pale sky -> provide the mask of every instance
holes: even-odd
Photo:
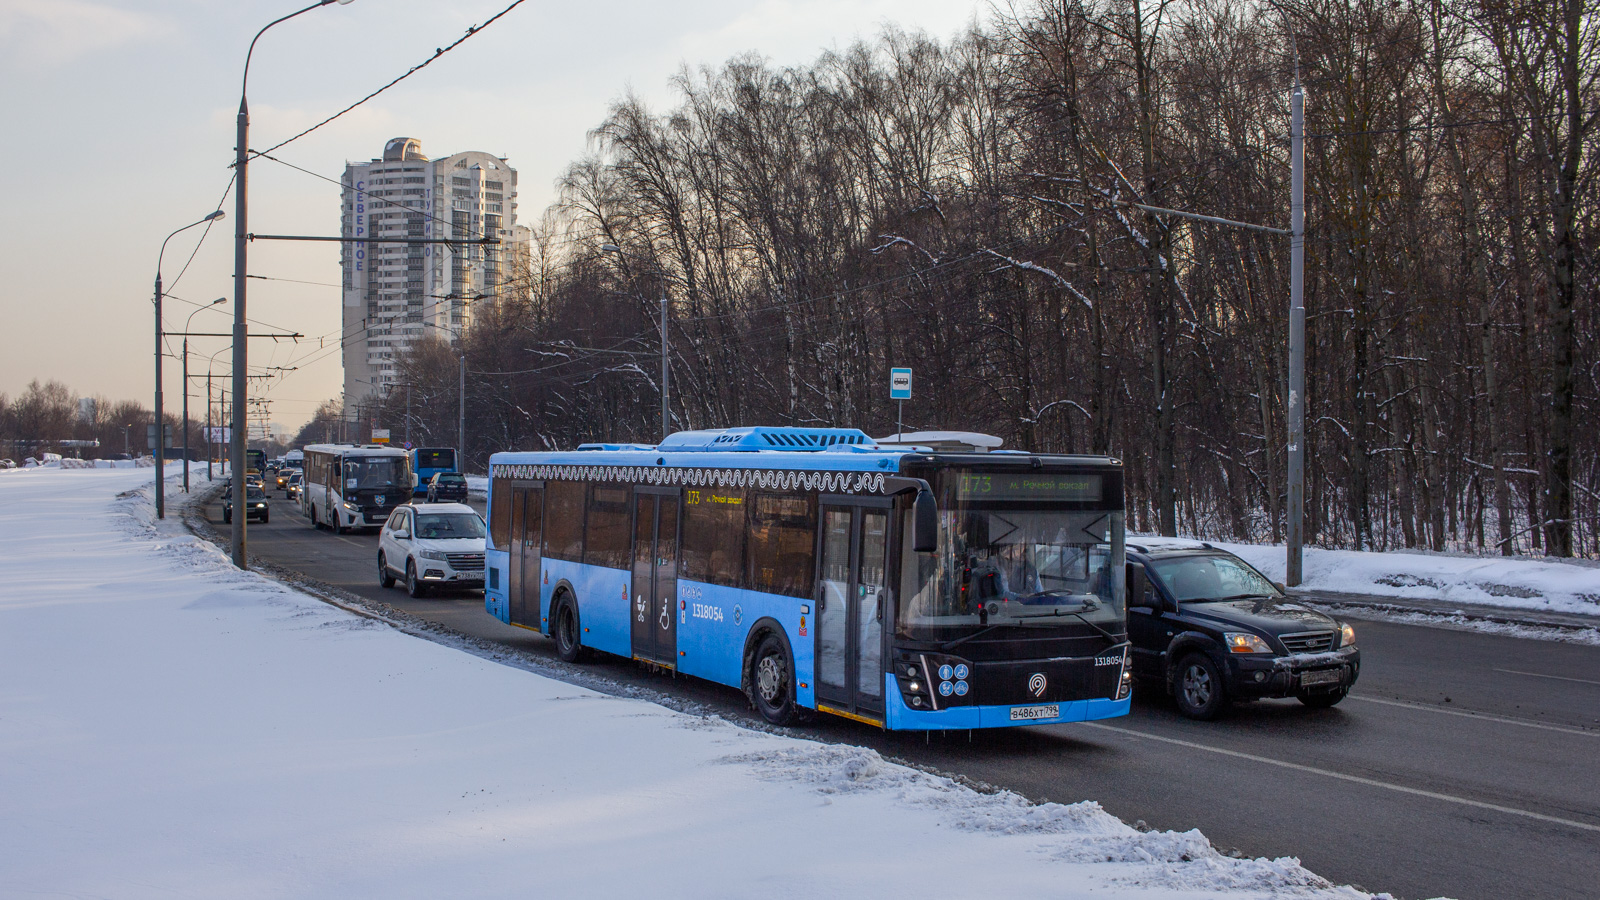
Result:
[[[59,379],[80,394],[153,403],[153,282],[158,251],[166,234],[211,212],[228,182],[243,56],[254,31],[311,0],[0,0],[0,377],[0,392],[14,397],[33,379]],[[741,52],[756,51],[778,65],[801,64],[893,25],[947,39],[989,11],[985,0],[697,0],[592,3],[528,0],[498,23],[375,100],[274,155],[337,181],[347,160],[372,159],[391,136],[417,137],[430,158],[475,149],[506,156],[519,173],[519,222],[532,222],[554,198],[554,181],[586,149],[587,133],[630,87],[661,111],[673,100],[668,80],[682,66],[716,65]],[[506,7],[511,0],[356,0],[321,8],[272,28],[257,46],[250,77],[251,147],[263,150],[360,98]],[[274,421],[295,428],[341,387],[338,245],[254,242],[250,251],[250,273],[322,284],[250,280],[248,313],[263,326],[311,336],[299,345],[252,341],[250,364],[301,367],[265,389]],[[162,267],[169,295],[164,312],[168,331],[182,331],[194,305],[227,296],[231,302],[193,316],[192,331],[228,331],[231,326],[234,202],[232,197],[186,273],[174,284],[202,229],[187,230],[170,241]],[[260,159],[250,166],[250,231],[258,233],[337,235],[338,186]],[[191,371],[205,372],[205,357],[228,346],[224,338],[191,339]],[[175,413],[182,400],[177,358],[166,360],[165,407]],[[191,389],[191,405],[199,406],[204,386]],[[228,354],[221,352],[216,371],[226,371]]]

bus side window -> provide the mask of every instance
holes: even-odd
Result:
[[[590,489],[584,556],[584,563],[618,569],[627,568],[630,552],[630,527],[629,490],[625,487],[593,485]]]
[[[817,519],[815,497],[799,494],[753,493],[749,521],[749,586],[755,590],[795,597],[811,597],[813,584]]]
[[[490,512],[490,526],[492,545],[496,551],[508,551],[510,547],[510,514],[512,495],[510,483],[507,479],[495,478],[492,485],[493,500]]]
[[[582,562],[586,484],[578,482],[549,482],[546,487],[545,544],[544,554],[548,557],[576,562]]]
[[[685,490],[684,498],[681,577],[690,580],[731,587],[742,587],[744,581],[746,530],[746,499],[743,489],[706,488]]]

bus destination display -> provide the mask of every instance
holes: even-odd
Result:
[[[1012,502],[1062,501],[1069,502],[1099,502],[1102,497],[1102,476],[1094,474],[987,473],[969,473],[958,473],[956,501],[961,502],[979,501]]]

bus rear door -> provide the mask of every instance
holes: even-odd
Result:
[[[887,577],[889,505],[864,505],[854,498],[847,502],[825,498],[821,510],[821,549],[817,582],[815,636],[816,693],[819,705],[881,722],[884,708],[883,627],[888,610]]]

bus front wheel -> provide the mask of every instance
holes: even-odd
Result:
[[[581,661],[584,655],[581,639],[580,621],[576,605],[567,594],[562,594],[557,600],[557,605],[553,616],[555,620],[553,634],[556,644],[557,656],[565,662],[574,663]]]
[[[751,675],[752,699],[763,718],[775,725],[789,725],[797,719],[797,706],[795,698],[793,667],[786,645],[776,634],[768,634],[761,642],[753,658]]]

